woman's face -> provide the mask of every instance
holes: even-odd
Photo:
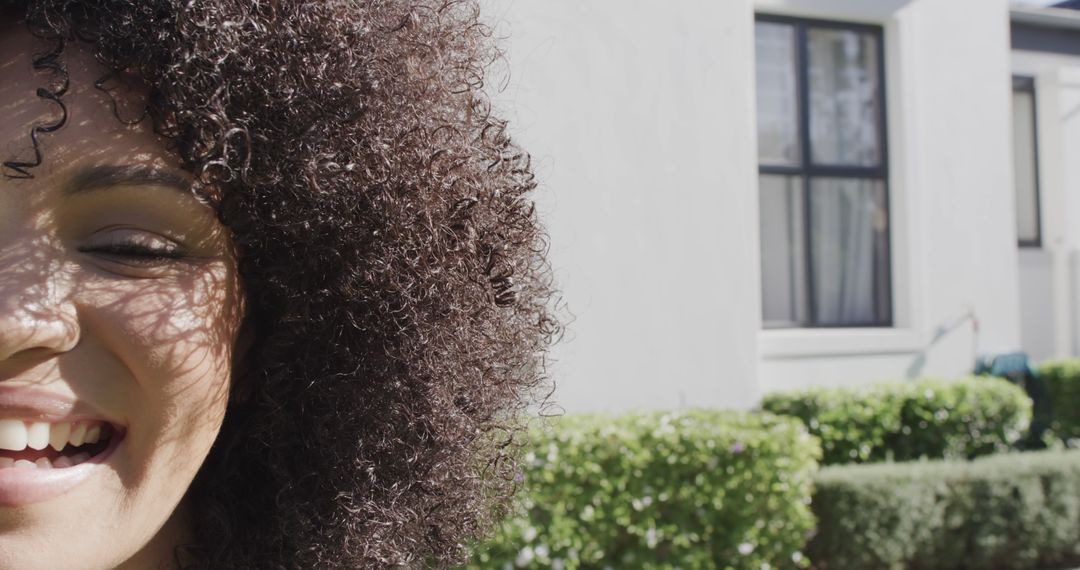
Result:
[[[219,430],[226,405],[233,353],[242,311],[230,242],[211,209],[189,191],[189,175],[182,171],[146,122],[129,127],[115,117],[111,99],[92,85],[106,74],[83,46],[70,43],[61,56],[70,73],[67,126],[41,137],[44,162],[28,181],[0,177],[0,569],[157,568],[190,531],[182,499]],[[0,160],[33,158],[29,130],[59,117],[59,109],[34,93],[54,80],[48,72],[34,72],[31,59],[51,47],[27,33],[24,24],[0,25]],[[138,95],[114,92],[122,114],[137,114]]]

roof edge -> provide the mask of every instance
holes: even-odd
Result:
[[[1011,22],[1016,23],[1051,28],[1080,30],[1080,11],[1065,8],[1012,6],[1009,11]]]

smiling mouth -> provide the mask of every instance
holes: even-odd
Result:
[[[75,466],[88,461],[106,451],[112,439],[119,436],[118,430],[107,422],[92,420],[50,423],[46,422],[31,422],[13,419],[0,419],[0,469],[61,469]]]

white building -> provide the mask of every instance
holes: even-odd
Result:
[[[1020,251],[1022,338],[1024,347],[1036,358],[1080,354],[1080,294],[1080,153],[1080,9],[1078,2],[1067,2],[1074,10],[1013,9],[1012,18],[1012,69],[1014,76],[1014,135],[1019,159],[1016,163],[1020,236],[1025,246]]]
[[[1024,349],[1038,359],[1076,354],[1080,341],[1080,159],[1080,100],[1080,11],[1012,6],[1005,0],[679,0],[519,0],[488,5],[505,42],[511,75],[499,102],[539,168],[541,210],[549,224],[555,270],[574,320],[552,366],[557,400],[567,411],[754,406],[763,392],[812,385],[839,385],[924,376],[955,377],[972,371],[977,354]]]

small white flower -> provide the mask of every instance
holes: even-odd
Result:
[[[524,530],[522,535],[523,539],[527,542],[531,542],[537,537],[538,533],[537,528],[530,526]]]
[[[655,528],[650,528],[646,531],[646,535],[645,537],[647,546],[650,548],[655,548],[658,542],[658,534]]]
[[[526,546],[520,550],[515,560],[516,567],[524,567],[530,564],[534,558],[534,553],[532,547]]]
[[[748,542],[745,542],[738,545],[738,551],[740,554],[745,556],[751,554],[754,550],[754,545]]]

